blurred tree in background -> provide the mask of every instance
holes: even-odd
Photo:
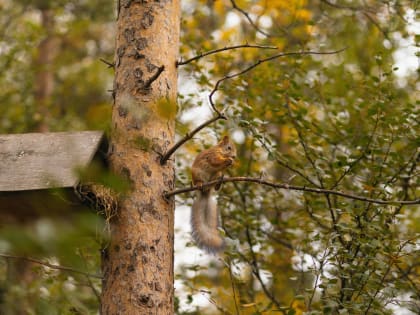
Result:
[[[113,73],[98,59],[112,59],[114,44],[114,6],[113,2],[91,1],[66,1],[30,0],[14,1],[0,0],[0,66],[2,70],[0,77],[0,127],[1,133],[98,129],[107,129],[110,121],[110,94],[107,90],[112,88]],[[61,209],[63,203],[45,205],[44,198],[33,195],[31,208],[37,213],[14,213],[13,209],[9,209],[9,213],[1,213],[0,226],[0,252],[23,256],[35,257],[55,265],[63,265],[97,274],[99,269],[99,249],[103,240],[104,225],[102,218],[89,209],[74,212],[73,201],[60,191],[56,191],[57,199],[68,203],[68,207]],[[64,272],[20,259],[2,258],[0,262],[0,314],[85,314],[97,312],[99,302],[97,296],[100,292],[100,281],[96,278],[87,278],[84,274]]]
[[[88,128],[105,128],[110,120],[109,95],[107,91],[112,85],[112,74],[99,60],[100,58],[109,59],[113,54],[113,26],[114,7],[112,2],[88,1],[49,1],[45,0],[33,1],[14,1],[2,0],[0,21],[1,27],[1,48],[0,63],[3,70],[0,76],[1,90],[0,127],[3,132],[11,133],[44,130],[56,131],[63,130],[80,130]]]
[[[217,109],[225,112],[227,120],[219,120],[198,134],[176,153],[178,187],[190,186],[190,168],[195,154],[215,141],[221,134],[229,132],[237,144],[239,160],[230,175],[255,177],[302,186],[339,190],[374,199],[411,200],[418,198],[419,143],[417,38],[415,17],[416,1],[384,1],[184,0],[180,55],[184,60],[212,50],[235,45],[256,44],[259,48],[230,49],[179,65],[179,95],[177,132],[181,136],[213,115],[208,99],[210,93]],[[218,198],[224,232],[230,244],[221,258],[204,255],[198,263],[182,258],[176,274],[177,314],[418,314],[420,310],[419,206],[383,205],[322,194],[279,190],[244,182],[224,184]],[[114,3],[95,1],[0,1],[0,129],[2,133],[94,129],[109,129],[111,97],[107,91],[112,87],[112,72],[99,59],[112,60],[114,45]],[[99,302],[96,296],[101,287],[98,279],[74,272],[65,272],[9,258],[0,260],[0,314],[96,314]],[[38,217],[14,225],[2,221],[0,233],[0,252],[44,258],[54,263],[95,274],[99,271],[99,250],[103,242],[104,227],[101,218],[90,210],[60,218]],[[334,54],[296,54],[268,59],[282,52],[333,52],[346,48]],[[188,195],[178,195],[178,207],[192,204]],[[176,258],[184,256],[182,250],[176,253]],[[195,245],[187,243],[188,253]]]

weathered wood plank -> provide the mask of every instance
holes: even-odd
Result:
[[[103,135],[102,131],[84,131],[78,132],[36,133],[18,134],[0,135],[0,191],[15,191],[39,189],[63,187],[70,187],[76,184],[78,180],[77,174],[77,170],[87,166],[92,159],[97,150]]]

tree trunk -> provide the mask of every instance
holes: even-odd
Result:
[[[41,16],[41,22],[46,34],[45,38],[39,43],[35,64],[37,71],[35,81],[35,99],[40,121],[37,127],[37,131],[44,132],[48,132],[48,121],[51,115],[50,112],[50,103],[54,88],[54,72],[52,68],[55,57],[56,59],[58,48],[58,40],[54,35],[54,27],[55,23],[54,18],[54,12],[48,8],[40,8]]]
[[[176,60],[178,55],[180,15],[179,0],[141,1],[124,1],[119,1],[116,41],[114,93],[114,101],[110,155],[111,168],[126,179],[130,186],[129,191],[120,196],[118,212],[111,221],[111,238],[109,246],[102,253],[103,289],[101,300],[101,314],[122,314],[126,315],[143,314],[173,314],[173,280],[174,202],[163,199],[164,192],[174,189],[174,171],[173,160],[160,166],[160,156],[173,144],[177,86]]]

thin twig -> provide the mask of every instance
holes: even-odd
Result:
[[[299,170],[291,166],[287,163],[281,160],[278,155],[278,151],[273,153],[264,141],[263,141],[259,138],[257,138],[257,140],[263,147],[268,153],[273,154],[277,163],[283,167],[298,175],[314,186],[320,187],[319,186],[319,185],[314,181],[304,174]],[[254,136],[258,132],[255,132],[252,127],[251,130]]]
[[[323,179],[318,169],[314,160],[312,159],[310,150],[308,145],[294,116],[290,107],[288,94],[286,96],[286,106],[288,114],[295,129],[298,135],[299,141],[304,151],[304,155],[311,165],[315,173],[319,183],[320,189],[326,189],[324,184]],[[338,231],[337,222],[337,215],[334,209],[333,204],[331,200],[330,194],[325,194],[326,199],[332,222],[332,228],[336,231],[340,241],[344,246],[343,238],[342,240],[342,234]]]
[[[379,10],[378,8],[366,6],[350,6],[334,3],[328,0],[321,0],[321,2],[329,6],[337,9],[348,10],[355,12],[359,12],[364,16],[382,33],[385,38],[389,38],[388,32],[371,16],[371,14],[376,15]],[[404,17],[399,16],[404,20]]]
[[[315,162],[312,158],[310,153],[309,147],[306,142],[295,118],[290,107],[288,94],[287,96],[286,94],[286,101],[285,105],[289,116],[294,127],[297,133],[299,141],[304,151],[304,154],[306,158],[309,162],[314,170],[320,184],[321,188],[323,188],[323,182],[322,177],[318,170],[318,169],[315,164]]]
[[[325,52],[311,51],[289,52],[282,53],[276,54],[266,58],[261,59],[244,69],[238,72],[223,77],[217,81],[213,89],[209,95],[209,100],[210,104],[215,112],[217,113],[219,112],[216,107],[213,100],[213,96],[219,89],[219,85],[226,80],[234,78],[246,73],[250,71],[258,66],[263,63],[271,61],[275,59],[288,56],[303,55],[326,55],[337,54],[345,50],[347,48],[343,48],[335,51]]]
[[[306,212],[314,222],[318,224],[318,226],[325,230],[330,230],[330,227],[327,226],[319,220],[319,219],[314,213],[311,208],[310,209],[309,203],[306,197],[304,195],[304,208]]]
[[[160,160],[161,165],[164,165],[166,162],[176,150],[186,142],[192,138],[198,132],[212,123],[220,119],[226,119],[226,116],[222,113],[217,111],[217,115],[206,121],[197,127],[193,130],[189,132],[172,147],[164,154],[162,156]]]
[[[98,302],[101,303],[101,299],[100,295],[101,295],[96,288],[95,288],[90,276],[86,276],[87,282],[88,280],[88,285],[91,289],[96,297]],[[87,261],[82,251],[80,251],[80,254],[83,259],[84,264],[87,269],[88,266]]]
[[[410,168],[407,173],[408,177],[404,178],[402,178],[403,196],[403,200],[405,200],[408,198],[410,185],[409,183],[410,181],[410,177],[414,175],[413,174],[417,167],[417,165],[420,161],[420,151],[416,151],[417,157],[413,156],[415,157]],[[394,216],[398,214],[399,214],[402,209],[402,205],[400,205],[400,206],[396,208],[393,214]]]
[[[258,32],[262,34],[267,37],[271,37],[272,36],[268,33],[262,30],[254,23],[249,14],[249,13],[239,7],[234,0],[230,0],[231,3],[233,8],[240,12],[241,14],[245,16],[251,26]]]
[[[310,295],[309,300],[307,306],[308,311],[311,311],[312,307],[312,303],[317,289],[324,271],[325,261],[327,259],[328,253],[328,249],[325,249],[322,257],[319,261],[319,270],[317,270],[315,280],[312,291]],[[316,258],[312,256],[313,261],[314,265],[314,270],[316,267],[315,260]]]
[[[380,283],[375,292],[371,297],[364,314],[366,315],[369,314],[369,311],[372,305],[380,291],[387,286],[385,282],[386,278],[391,271],[393,265],[396,265],[396,261],[400,258],[400,254],[405,246],[409,244],[411,240],[407,240],[402,244],[400,246],[396,255],[396,256],[392,255],[389,259],[388,265],[386,270],[381,278]]]
[[[314,54],[319,55],[336,54],[342,51],[347,48],[345,48],[336,51],[328,52],[304,51],[300,52],[294,52],[282,53],[278,54],[262,59],[250,66],[240,72],[229,75],[222,78],[217,81],[215,86],[209,95],[210,104],[212,108],[216,115],[196,128],[192,131],[188,133],[162,156],[160,161],[161,165],[165,164],[172,154],[182,145],[190,139],[197,133],[202,129],[214,122],[220,119],[226,119],[225,115],[217,109],[213,101],[213,97],[214,93],[218,90],[221,83],[226,80],[236,77],[245,73],[253,69],[261,64],[281,57],[295,55],[309,55]]]
[[[412,288],[412,291],[417,295],[418,299],[419,301],[420,299],[420,289],[417,285],[415,281],[412,281],[414,280],[410,278],[409,273],[408,273],[402,269],[402,267],[397,264],[395,265],[402,277],[404,277],[409,283]],[[415,267],[418,267],[420,264],[414,264]],[[415,279],[418,279],[418,275],[414,275],[416,276]],[[411,270],[411,265],[410,268]]]
[[[226,266],[228,269],[231,285],[232,290],[233,294],[233,298],[235,306],[236,314],[238,315],[240,314],[239,309],[237,302],[237,299],[235,285],[232,272],[232,267],[230,259],[227,261],[222,260],[222,261]]]
[[[249,228],[247,225],[245,231],[246,233],[247,241],[251,255],[252,259],[251,264],[250,262],[251,268],[253,273],[260,283],[261,286],[266,296],[280,309],[281,305],[280,301],[278,301],[273,293],[269,291],[264,282],[262,278],[260,273],[260,269],[258,265],[258,261],[255,253],[253,249],[253,244],[251,236],[249,232]]]
[[[157,79],[164,70],[165,69],[164,65],[163,65],[159,67],[154,75],[151,76],[144,84],[144,88],[146,89],[150,88],[151,84]]]
[[[251,182],[256,183],[278,189],[285,189],[290,190],[303,191],[307,192],[328,195],[333,195],[340,196],[344,198],[362,201],[375,204],[390,205],[415,205],[420,204],[420,199],[410,200],[391,200],[375,199],[351,194],[340,191],[334,190],[311,187],[293,185],[282,183],[277,183],[266,181],[260,178],[246,177],[228,177],[225,178],[214,180],[203,184],[199,186],[195,186],[183,188],[171,191],[165,194],[164,198],[169,198],[177,194],[189,192],[215,185],[220,183],[235,182]]]
[[[292,244],[284,240],[277,237],[273,236],[273,234],[264,230],[260,228],[260,229],[257,230],[272,240],[280,245],[281,245],[286,248],[293,251],[295,249]]]
[[[36,259],[28,257],[12,255],[1,253],[0,252],[0,257],[11,259],[16,259],[25,260],[34,263],[42,265],[50,268],[69,272],[78,273],[83,275],[87,277],[91,277],[101,279],[103,279],[103,277],[99,275],[93,274],[92,274],[79,270],[69,267],[57,265],[52,264],[45,261],[43,261]]]
[[[379,23],[379,22],[374,19],[369,13],[365,12],[363,12],[363,14],[378,30],[383,34],[384,38],[389,39],[389,36],[387,30],[384,29]]]
[[[115,63],[110,62],[102,58],[99,59],[99,60],[104,63],[109,67],[107,68],[115,68]]]
[[[221,48],[209,51],[204,53],[200,53],[200,54],[184,61],[178,61],[176,62],[176,66],[185,65],[209,55],[214,54],[225,51],[243,48],[250,48],[265,49],[269,49],[276,50],[279,48],[275,46],[253,45],[249,44],[241,44],[243,45],[226,46],[223,48]]]

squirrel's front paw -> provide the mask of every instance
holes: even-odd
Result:
[[[234,163],[234,158],[229,158],[228,163],[227,161],[228,166],[232,166]]]

